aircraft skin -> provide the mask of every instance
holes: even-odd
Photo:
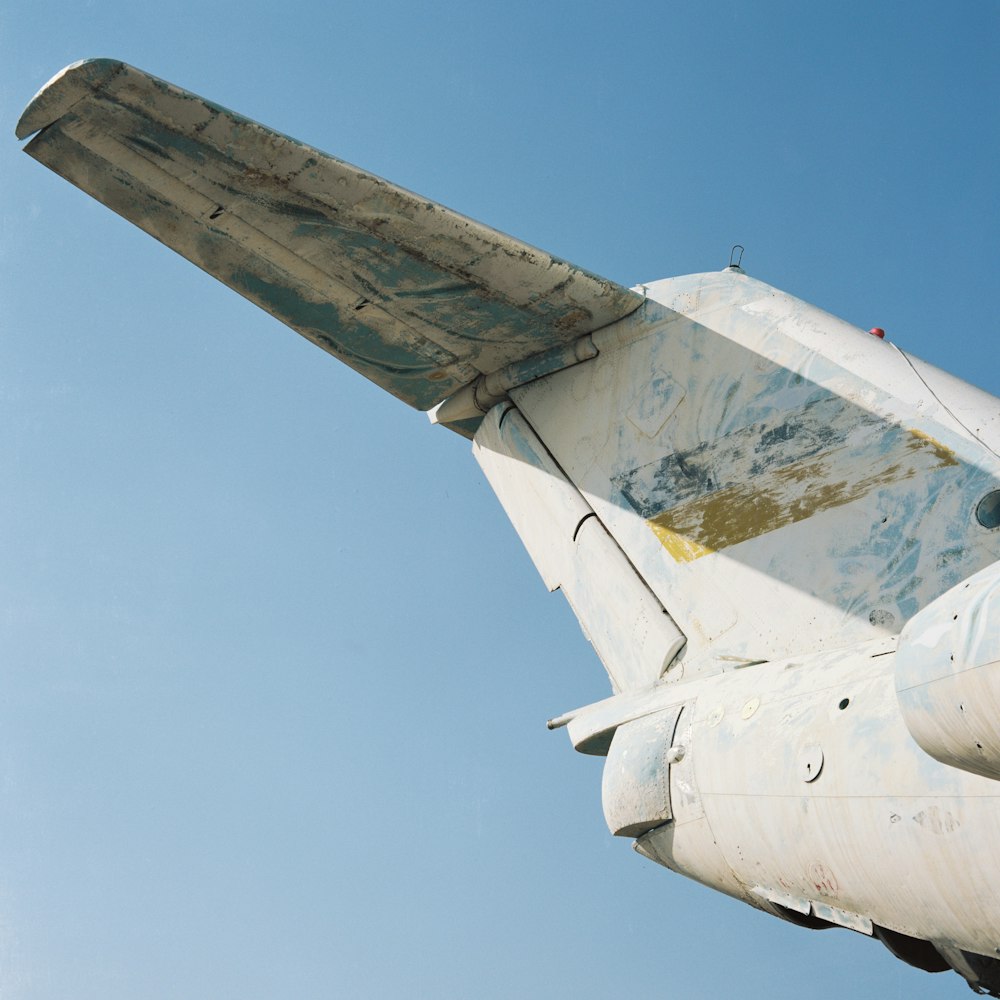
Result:
[[[623,288],[121,63],[95,59],[68,67],[36,95],[17,126],[27,152],[439,424],[464,435],[549,589],[563,590],[609,676],[612,697],[557,718],[579,751],[606,757],[602,793],[608,827],[647,858],[776,916],[810,927],[842,926],[881,939],[897,957],[928,971],[956,970],[977,991],[1000,996],[1000,739],[995,722],[1000,707],[1000,401],[836,318],[744,274],[739,267]]]

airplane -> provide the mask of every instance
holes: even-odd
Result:
[[[548,588],[562,591],[609,677],[611,696],[552,719],[579,752],[605,758],[601,795],[609,830],[646,858],[778,918],[809,928],[843,927],[881,941],[895,957],[928,972],[954,970],[977,992],[1000,997],[1000,807],[1000,677],[1000,401],[872,335],[745,274],[734,257],[727,268],[624,288],[118,61],[96,58],[67,66],[30,101],[16,129],[29,154],[431,420],[466,439]]]

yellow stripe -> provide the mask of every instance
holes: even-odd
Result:
[[[857,454],[844,445],[773,470],[755,481],[729,486],[674,506],[646,522],[674,561],[687,562],[793,524],[830,509],[852,503],[876,489],[923,478],[928,473],[959,464],[954,452],[923,432],[910,429],[909,437],[885,454],[863,467]]]

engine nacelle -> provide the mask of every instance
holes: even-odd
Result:
[[[617,728],[607,754],[602,781],[602,798],[605,817],[611,832],[617,836],[636,837],[672,819],[670,796],[670,765],[678,759],[679,749],[671,746],[681,707],[677,705],[624,723]]]
[[[897,649],[895,683],[898,700],[907,728],[920,747],[938,761],[980,775],[1000,781],[1000,577],[1000,561],[957,585],[914,616],[903,629]]]

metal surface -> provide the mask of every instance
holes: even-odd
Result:
[[[670,787],[670,767],[680,759],[672,745],[674,733],[681,710],[681,705],[625,723],[617,728],[603,770],[602,797],[604,813],[610,831],[614,836],[636,837],[671,820]]]
[[[688,639],[682,661],[685,677],[896,634],[906,621],[942,593],[1000,557],[1000,531],[985,529],[974,516],[978,502],[1000,484],[1000,459],[982,442],[995,432],[996,399],[969,387],[960,410],[953,379],[941,387],[892,346],[768,285],[738,273],[728,271],[663,280],[646,286],[647,302],[639,312],[593,335],[598,357],[510,391],[512,398]]]
[[[1000,779],[1000,622],[1000,564],[995,564],[955,587],[910,620],[900,637],[896,673],[896,690],[905,724],[918,744],[936,760],[989,778]]]
[[[560,588],[576,614],[584,632],[601,659],[616,690],[629,690],[654,684],[684,645],[684,635],[637,573],[574,485],[566,478],[522,415],[509,404],[493,408],[475,437],[474,454],[526,546],[549,591]]]
[[[47,84],[26,109],[16,129],[19,139],[38,132],[26,152],[359,372],[413,406],[425,410],[485,373],[574,340],[638,308],[641,296],[121,62],[97,58],[72,65]]]
[[[28,152],[399,397],[421,408],[442,403],[434,419],[474,439],[474,452],[549,589],[562,589],[610,676],[613,696],[555,719],[580,752],[606,756],[602,796],[611,833],[633,837],[642,856],[776,916],[812,928],[837,926],[877,937],[898,957],[930,972],[952,967],[978,990],[1000,994],[1000,741],[997,737],[1000,591],[1000,401],[733,267],[625,290],[127,66],[99,59],[71,67],[47,86],[26,110],[17,134],[39,131]]]
[[[1000,905],[996,892],[996,853],[1000,846],[1000,784],[933,761],[912,741],[895,704],[893,651],[877,639],[859,647],[779,661],[676,686],[674,697],[697,696],[683,762],[670,768],[673,823],[646,834],[640,842],[646,856],[766,910],[765,899],[835,923],[871,934],[872,922],[922,940],[946,942],[989,955],[1000,938]],[[825,756],[821,771],[810,781],[803,780],[799,747],[821,747]],[[740,706],[763,689],[760,709],[749,719],[742,718]],[[851,697],[848,709],[838,707],[846,694]],[[726,708],[718,723],[716,705]]]

